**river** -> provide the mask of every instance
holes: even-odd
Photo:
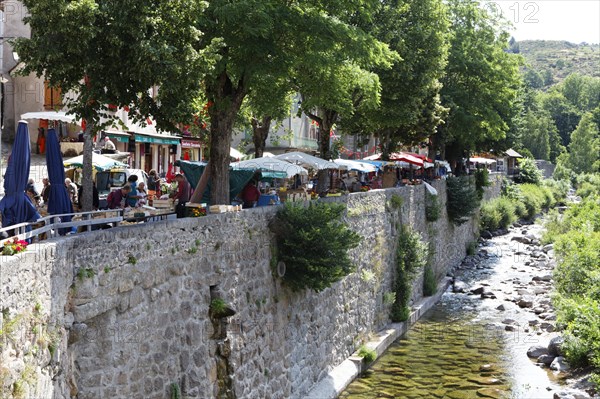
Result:
[[[367,372],[349,386],[340,398],[444,398],[457,399],[482,398],[504,398],[533,399],[552,398],[565,382],[560,374],[538,365],[527,357],[527,349],[534,345],[546,345],[555,334],[555,318],[549,297],[551,289],[552,250],[535,245],[542,229],[538,224],[513,228],[509,234],[490,239],[480,246],[476,255],[469,257],[453,272],[456,280],[455,291],[449,289],[438,303],[381,357],[372,366]]]

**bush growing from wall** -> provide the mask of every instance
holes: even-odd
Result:
[[[438,220],[440,216],[441,212],[441,207],[440,202],[438,197],[427,193],[424,195],[426,196],[425,201],[426,201],[425,206],[425,214],[427,222],[434,222]]]
[[[475,172],[475,185],[479,200],[483,198],[485,186],[486,187],[490,185],[489,177],[489,173],[487,168],[478,168]]]
[[[395,283],[396,300],[391,309],[391,319],[395,322],[406,321],[410,314],[409,303],[412,293],[412,282],[418,270],[426,265],[428,254],[428,247],[422,240],[420,234],[403,225],[399,231],[398,245],[396,254],[397,260]]]
[[[423,285],[423,296],[430,296],[434,295],[437,291],[437,281],[435,275],[431,266],[427,265],[424,270]]]
[[[451,177],[447,179],[447,211],[449,220],[456,225],[460,225],[468,221],[477,209],[480,203],[474,184],[466,175],[461,177]]]
[[[349,229],[342,219],[346,208],[343,204],[327,203],[312,203],[307,207],[288,203],[277,214],[271,227],[276,236],[278,249],[278,260],[285,263],[284,282],[296,291],[308,288],[318,292],[330,286],[352,272],[355,268],[348,255],[348,250],[357,246],[360,240],[360,236]]]

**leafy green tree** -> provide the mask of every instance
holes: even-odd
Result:
[[[600,143],[598,127],[593,120],[593,115],[590,113],[585,113],[578,126],[571,136],[571,142],[569,146],[568,167],[577,173],[590,173],[597,172],[600,164]]]
[[[257,78],[256,83],[244,101],[241,112],[242,122],[244,126],[249,126],[252,130],[252,141],[254,145],[254,154],[255,158],[262,157],[266,146],[266,141],[269,135],[272,123],[281,121],[285,118],[290,116],[293,95],[292,86],[288,79],[284,76],[277,78],[270,76]]]
[[[528,68],[527,68],[524,75],[524,80],[527,85],[532,88],[538,89],[543,87],[544,85],[544,80],[542,76],[538,71]]]
[[[212,105],[209,109],[210,125],[210,161],[207,169],[211,182],[211,203],[229,203],[229,149],[233,126],[245,98],[262,79],[269,76],[278,78],[285,75],[289,70],[304,70],[318,78],[326,77],[333,71],[340,72],[340,64],[351,64],[359,59],[369,64],[386,52],[386,46],[375,40],[355,23],[355,19],[369,18],[376,0],[336,0],[325,2],[311,0],[300,3],[288,3],[275,0],[242,0],[234,2],[227,0],[216,0],[208,3],[208,9],[198,17],[197,28],[203,32],[202,42],[210,43],[214,41],[222,44],[218,53],[220,58],[215,67],[204,79],[205,96]],[[321,90],[337,96],[337,87],[324,80]],[[194,195],[201,191],[208,178],[203,175]],[[294,73],[291,78],[298,79],[306,74]],[[351,13],[347,10],[358,10]]]
[[[379,39],[389,44],[391,49],[397,51],[401,58],[395,61],[390,68],[375,68],[382,85],[381,102],[379,106],[359,115],[368,126],[365,130],[375,132],[380,138],[383,144],[383,154],[385,158],[401,144],[412,144],[421,141],[434,133],[435,129],[441,122],[447,110],[440,105],[439,93],[441,89],[440,80],[443,74],[447,59],[449,22],[445,7],[441,0],[407,1],[384,0],[376,16],[374,32]]]
[[[23,74],[35,73],[48,79],[52,86],[61,88],[63,93],[68,93],[63,100],[71,113],[86,121],[84,149],[83,186],[83,210],[92,208],[92,166],[91,159],[93,135],[106,125],[105,118],[110,118],[108,105],[129,106],[131,119],[142,121],[151,114],[161,129],[174,129],[174,123],[188,121],[194,111],[189,98],[198,91],[201,77],[214,62],[209,46],[202,48],[191,46],[202,34],[193,26],[198,16],[202,14],[204,3],[191,0],[175,0],[139,1],[130,6],[119,2],[84,0],[23,0],[30,14],[23,21],[31,27],[31,39],[21,38],[16,41],[15,48],[24,64]],[[149,89],[160,86],[157,97],[152,97]]]
[[[447,158],[454,159],[464,156],[464,152],[480,149],[485,142],[503,140],[509,128],[509,122],[514,116],[514,105],[520,83],[519,67],[520,57],[505,51],[508,41],[508,36],[496,19],[491,17],[475,1],[449,0],[448,5],[450,11],[451,29],[450,51],[441,93],[443,105],[451,109],[445,124],[439,127],[436,137],[436,145],[443,149]]]
[[[570,136],[573,131],[579,122],[581,116],[578,110],[571,104],[569,102],[564,95],[557,90],[553,90],[547,93],[540,93],[538,94],[541,105],[551,116],[557,128],[563,146],[567,146],[570,141]]]
[[[555,163],[558,156],[565,151],[565,147],[563,146],[557,129],[551,117],[544,110],[530,110],[525,116],[523,125],[521,127],[522,131],[521,142],[524,148],[528,149],[535,159],[544,159]]]

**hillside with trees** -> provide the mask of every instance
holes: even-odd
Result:
[[[569,74],[576,73],[586,76],[600,77],[600,45],[584,43],[576,44],[564,41],[525,40],[527,41],[511,42],[511,51],[522,55],[525,62],[524,70],[525,78],[532,87],[539,88],[547,88],[564,80]]]

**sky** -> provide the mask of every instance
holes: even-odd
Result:
[[[512,22],[515,30],[510,33],[518,40],[564,40],[576,43],[586,42],[591,43],[600,43],[600,0],[545,0],[527,1],[499,0],[491,1],[483,0],[482,5],[495,15],[501,15],[506,19]]]

